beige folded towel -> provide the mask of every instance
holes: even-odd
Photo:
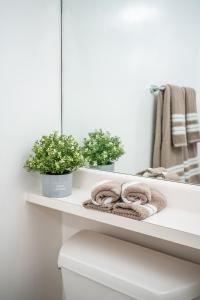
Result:
[[[92,190],[91,195],[91,200],[93,204],[94,205],[99,206],[103,206],[108,208],[112,207],[112,203],[117,202],[115,201],[119,200],[121,193],[121,184],[117,182],[110,180],[106,180],[108,181],[103,181],[95,185]]]
[[[101,203],[96,204],[97,202],[91,199],[84,202],[83,204],[84,208],[97,210],[104,212],[111,213],[125,217],[130,218],[137,220],[143,220],[158,212],[166,207],[166,200],[164,196],[159,192],[153,189],[150,189],[149,186],[143,183],[139,183],[129,182],[128,186],[126,182],[124,185],[123,195],[125,202],[121,199],[116,200],[116,198],[111,202],[107,203],[100,201]],[[96,192],[98,188],[110,183],[114,184],[115,182],[104,182],[96,186],[92,192]],[[118,189],[120,185],[116,182]],[[128,194],[128,200],[127,198]]]
[[[131,218],[137,220],[143,220],[162,210],[162,209],[166,207],[167,202],[165,197],[163,194],[156,190],[152,189],[151,192],[151,199],[148,203],[144,204],[139,204],[138,202],[132,203],[119,202],[115,204],[114,205],[112,211],[113,214],[119,215],[125,217]]]
[[[196,98],[196,93],[194,89],[192,88],[185,88],[185,92],[186,118],[186,127],[187,137],[187,141],[189,144],[192,143],[199,142],[200,140],[199,118],[198,115],[197,111]]]
[[[144,183],[136,182],[130,181],[132,182],[127,182],[123,184],[122,185],[122,189],[121,196],[122,200],[126,203],[129,203],[136,202],[140,204],[144,204],[150,201],[151,199],[151,191],[148,185]]]
[[[110,212],[111,214],[114,204],[115,203],[111,203],[106,205],[100,205],[98,206],[94,204],[93,203],[91,199],[89,200],[87,200],[83,202],[83,206],[88,209],[92,209],[104,212],[108,212],[108,213]]]
[[[175,181],[179,181],[179,179],[178,175],[174,174],[170,174],[168,170],[167,169],[162,167],[157,167],[159,168],[148,168],[136,174],[140,176],[153,178],[157,179],[170,180]]]

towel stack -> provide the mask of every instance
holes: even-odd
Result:
[[[93,209],[118,215],[137,220],[143,220],[162,210],[162,209],[166,207],[166,200],[165,196],[158,191],[149,187],[146,183],[134,182],[132,181],[121,184],[117,182],[109,180],[101,182],[94,186],[91,193],[91,199],[84,202],[83,205],[86,208]]]

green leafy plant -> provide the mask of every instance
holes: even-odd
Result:
[[[83,154],[85,159],[91,166],[104,165],[112,164],[114,162],[121,156],[125,153],[120,138],[116,136],[111,136],[110,132],[105,132],[101,129],[100,129],[89,133],[87,138],[84,139],[83,144]]]
[[[55,132],[47,136],[42,136],[42,138],[34,143],[32,150],[34,152],[28,158],[25,164],[25,168],[29,171],[34,171],[38,172],[42,174],[54,174],[54,175],[58,174],[60,175],[69,173],[84,165],[84,159],[81,148],[75,139],[71,136],[60,135],[56,132]]]

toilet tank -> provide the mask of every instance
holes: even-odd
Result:
[[[65,300],[186,300],[199,299],[200,293],[200,266],[159,252],[92,231],[81,231],[68,239],[59,252],[58,265],[61,269],[62,275]]]

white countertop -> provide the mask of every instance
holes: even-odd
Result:
[[[63,212],[71,214],[98,222],[125,229],[131,231],[142,233],[151,236],[183,245],[191,247],[196,249],[200,249],[200,215],[198,212],[185,210],[183,208],[171,207],[167,207],[162,211],[150,217],[143,221],[138,221],[112,214],[87,209],[82,206],[82,202],[90,198],[90,192],[88,189],[78,188],[74,188],[72,193],[73,194],[65,198],[49,198],[33,193],[27,194],[26,201],[35,204],[54,209]]]

